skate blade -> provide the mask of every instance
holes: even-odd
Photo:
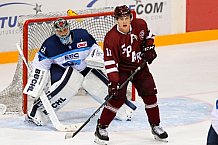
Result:
[[[97,137],[96,136],[94,141],[96,144],[103,145],[107,145],[108,143],[108,141],[102,140]]]
[[[161,142],[168,143],[168,140],[159,138],[158,136],[154,135],[154,139]]]
[[[29,119],[26,115],[25,118],[24,122],[25,122],[31,125],[38,126],[43,126],[43,124],[38,123],[34,121],[30,118]]]

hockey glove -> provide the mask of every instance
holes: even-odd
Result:
[[[108,84],[108,92],[111,97],[112,94],[113,97],[117,97],[118,95],[119,83],[111,82]]]
[[[157,54],[155,50],[155,45],[153,44],[154,40],[152,39],[146,39],[145,41],[144,39],[141,45],[141,56],[144,60],[148,62],[148,64],[151,64],[153,61],[157,56]]]

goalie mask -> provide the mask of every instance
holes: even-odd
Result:
[[[54,29],[55,33],[59,38],[62,43],[62,44],[66,45],[70,43],[71,40],[70,35],[70,30],[68,22],[64,19],[62,18],[57,19],[54,23]]]

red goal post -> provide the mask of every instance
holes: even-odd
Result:
[[[103,40],[105,35],[115,24],[115,20],[113,16],[113,9],[88,9],[90,10],[74,11],[79,15],[71,16],[67,16],[67,12],[62,12],[57,14],[53,13],[38,15],[32,15],[24,16],[20,17],[19,22],[20,29],[22,30],[21,46],[23,50],[23,54],[27,62],[31,67],[31,62],[36,53],[40,47],[43,41],[54,33],[52,27],[53,21],[60,17],[67,19],[70,25],[71,29],[78,28],[82,28],[87,29],[88,32],[93,35],[93,36],[101,47],[103,44]],[[28,69],[24,62],[22,64],[22,91],[25,86],[27,82],[28,78]],[[22,107],[23,113],[27,114],[28,102],[29,97],[25,94],[23,94],[22,101]],[[130,99],[135,100],[135,90],[133,87],[129,87],[128,89],[132,98]],[[137,17],[135,11],[131,11],[133,12],[133,17]]]

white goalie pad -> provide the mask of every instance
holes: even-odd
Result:
[[[104,102],[104,98],[107,96],[108,92],[107,85],[94,74],[93,73],[91,70],[85,77],[83,83],[82,82],[82,86],[91,96],[91,97],[101,104]]]
[[[31,96],[35,98],[39,96],[42,93],[43,89],[47,83],[49,79],[49,70],[47,70],[35,67],[31,73],[31,74],[25,87],[23,93],[24,93]]]
[[[128,106],[124,103],[118,111],[116,115],[116,119],[121,120],[131,121],[133,114],[133,112],[136,110],[134,110]]]
[[[60,80],[55,83],[51,86],[47,92],[47,95],[53,109],[54,109],[55,112],[64,106],[69,102],[71,98],[77,94],[79,89],[81,88],[82,84],[84,78],[81,73],[71,67],[68,67],[63,75]],[[47,121],[48,119],[47,112],[42,103],[39,99],[38,101],[35,102],[31,109],[31,110],[28,111],[29,117],[30,115],[32,119],[35,124],[40,125],[44,125]],[[35,109],[34,106],[37,106]]]
[[[88,92],[91,97],[99,103],[102,104],[105,100],[105,98],[108,94],[108,88],[106,84],[97,76],[91,71],[85,76],[83,83],[82,82],[82,87]],[[132,114],[134,110],[125,104],[123,104],[119,110],[118,110],[116,115],[116,119],[121,120],[127,120],[127,121],[131,120],[132,116]],[[101,77],[107,77],[102,75]],[[100,73],[99,75],[101,75]]]
[[[56,82],[50,87],[48,92],[47,93],[48,96],[52,106],[55,111],[61,108],[69,102],[71,98],[77,94],[79,89],[81,88],[82,84],[84,78],[82,74],[75,69],[71,68],[73,67],[68,67],[60,80]]]

